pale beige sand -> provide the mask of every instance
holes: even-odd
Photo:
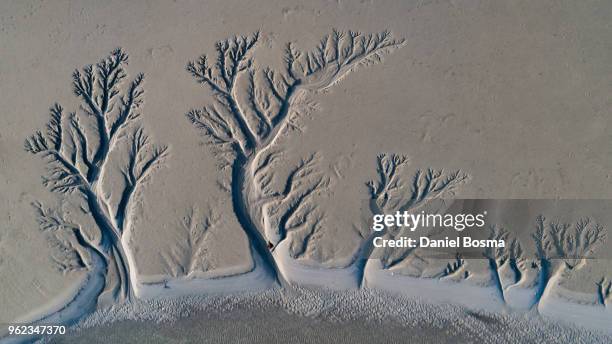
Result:
[[[172,2],[22,2],[0,3],[0,87],[0,195],[0,323],[51,313],[76,291],[87,274],[86,268],[62,274],[50,258],[55,253],[40,230],[31,202],[38,201],[51,208],[58,198],[39,183],[47,165],[24,150],[24,140],[48,122],[48,108],[59,101],[67,112],[78,111],[81,104],[70,89],[73,69],[98,61],[119,46],[130,54],[127,70],[130,80],[140,72],[145,74],[141,123],[155,145],[168,145],[170,154],[144,185],[131,211],[131,225],[124,239],[132,280],[141,296],[159,295],[169,285],[177,294],[219,292],[229,284],[261,289],[273,283],[263,265],[273,259],[280,280],[299,283],[325,284],[332,281],[342,288],[361,285],[363,270],[355,269],[354,259],[365,239],[356,229],[369,214],[362,207],[371,197],[364,182],[377,179],[376,156],[382,153],[399,153],[411,158],[404,173],[409,177],[418,169],[437,168],[464,173],[470,178],[458,181],[454,191],[459,198],[609,198],[612,193],[609,173],[612,163],[609,126],[611,51],[608,43],[612,6],[599,1],[421,1],[266,3],[176,1]],[[237,35],[261,34],[252,54],[257,72],[268,66],[282,71],[284,46],[289,42],[309,52],[333,29],[374,33],[389,30],[401,44],[372,65],[355,70],[328,89],[309,95],[305,108],[314,107],[297,123],[298,127],[274,146],[285,152],[275,164],[271,188],[281,191],[292,170],[315,152],[316,172],[308,177],[325,176],[325,186],[308,201],[325,215],[314,236],[308,228],[283,237],[274,231],[278,226],[258,226],[260,237],[275,244],[286,238],[279,250],[258,262],[255,253],[262,250],[243,229],[232,210],[232,195],[218,185],[227,185],[228,169],[221,171],[218,157],[184,115],[213,102],[211,92],[186,71],[186,64],[204,53],[215,57],[215,42]],[[591,261],[578,272],[566,275],[555,293],[611,312],[598,303],[597,284],[603,277],[612,278],[609,261]],[[119,171],[126,163],[126,152],[110,161],[104,196],[118,204],[123,185]],[[84,205],[69,196],[65,206],[82,227],[95,233],[97,225],[79,210]],[[193,208],[196,221],[212,220],[202,241],[188,239],[192,227],[185,219]],[[468,285],[489,286],[486,262],[473,262],[474,279]],[[246,102],[245,77],[236,96]],[[447,265],[446,261],[430,267],[432,276]],[[240,278],[218,283],[222,277]],[[409,269],[397,273],[411,276]],[[612,226],[601,217],[603,226]],[[248,209],[257,212],[258,204]]]

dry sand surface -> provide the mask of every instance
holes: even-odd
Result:
[[[176,1],[0,1],[0,322],[76,324],[83,319],[104,324],[114,318],[108,309],[127,309],[143,302],[226,293],[262,293],[299,286],[336,290],[323,296],[332,299],[344,292],[389,291],[381,297],[392,307],[393,295],[490,314],[510,314],[509,327],[521,325],[518,316],[555,322],[542,332],[566,333],[559,343],[612,330],[612,246],[605,237],[612,222],[611,202],[612,136],[610,129],[612,57],[612,4],[602,1],[315,1],[302,2]],[[487,208],[501,227],[492,234],[522,243],[520,252],[514,248],[485,257],[424,258],[421,250],[372,250],[371,214],[432,208],[441,199],[483,199],[477,206]],[[494,199],[572,200],[573,204],[542,201],[510,203]],[[155,320],[159,314],[144,306],[142,319]],[[476,204],[456,203],[462,210]]]

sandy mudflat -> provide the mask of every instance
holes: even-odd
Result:
[[[466,311],[461,308],[448,305],[438,306],[429,305],[384,293],[372,291],[359,291],[339,292],[290,288],[284,291],[271,291],[246,295],[232,295],[220,297],[190,298],[168,302],[155,302],[137,306],[138,311],[128,308],[94,314],[78,329],[67,336],[50,339],[50,343],[107,342],[138,342],[144,339],[158,343],[271,343],[281,342],[302,343],[495,343],[499,342],[604,343],[611,341],[609,336],[582,330],[571,326],[560,326],[554,322],[519,314],[507,315]]]
[[[78,324],[113,309],[138,311],[137,304],[177,298],[255,292],[303,286],[349,293],[376,289],[433,304],[465,307],[464,311],[545,318],[558,324],[540,331],[552,336],[567,326],[582,326],[579,337],[611,330],[612,312],[611,196],[612,142],[610,124],[612,5],[596,1],[261,1],[170,1],[15,1],[0,4],[0,322]],[[488,211],[490,236],[513,243],[508,248],[472,256],[450,255],[433,258],[422,249],[373,249],[370,223],[373,214],[441,208]],[[332,334],[349,339],[344,326],[318,327],[326,321],[315,317],[292,318],[286,325],[314,330],[299,337]],[[235,321],[252,327],[268,327],[235,313],[209,317],[208,327],[193,329],[195,339]],[[149,331],[151,324],[120,322],[111,331],[132,327],[137,334]],[[359,319],[351,319],[347,327],[356,333],[369,332]],[[237,328],[234,335],[266,339],[269,333],[246,334]],[[188,331],[199,314],[176,325]],[[397,330],[408,337],[415,329],[409,326]],[[271,309],[271,319],[283,318],[282,311]],[[177,333],[169,327],[159,329],[161,335]],[[403,233],[385,233],[390,241]]]
[[[82,333],[50,341],[54,343],[75,343],[88,342],[92,343],[119,342],[140,342],[144,340],[151,343],[170,343],[174,342],[195,343],[270,343],[280,342],[303,343],[378,343],[403,342],[410,338],[420,338],[414,343],[453,343],[466,340],[460,335],[451,335],[440,329],[430,329],[425,327],[413,328],[392,324],[379,324],[356,320],[352,322],[329,323],[323,318],[316,319],[293,316],[275,309],[263,309],[258,312],[238,311],[227,314],[214,314],[210,316],[196,317],[161,326],[148,323],[129,321],[121,322],[108,326],[102,326]],[[228,328],[228,323],[236,324]]]

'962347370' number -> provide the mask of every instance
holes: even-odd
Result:
[[[58,334],[63,335],[66,331],[66,327],[62,325],[9,325],[8,328],[9,335],[54,335]]]

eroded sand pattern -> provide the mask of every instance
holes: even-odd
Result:
[[[112,332],[116,342],[142,341],[154,330],[158,342],[175,342],[183,332],[189,342],[347,342],[370,335],[365,342],[399,342],[408,337],[421,342],[530,342],[542,337],[551,342],[608,342],[612,329],[612,258],[608,232],[612,225],[610,171],[612,167],[610,124],[612,4],[592,1],[417,1],[276,3],[208,2],[22,2],[0,3],[0,86],[0,191],[0,324],[61,324],[80,331],[75,336],[46,338],[54,342],[95,341]],[[390,243],[410,234],[409,228],[375,232],[370,225],[374,214],[422,213],[441,210],[485,211],[488,216],[482,242],[505,242],[506,246],[482,249],[477,255],[433,255],[429,247],[374,247],[376,235]],[[445,231],[435,228],[420,231],[428,242],[450,243]],[[6,337],[9,327],[2,325],[0,342],[30,342],[40,336]]]

